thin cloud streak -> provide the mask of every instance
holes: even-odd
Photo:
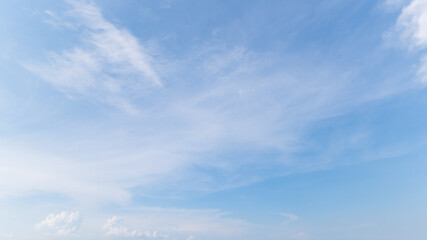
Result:
[[[125,29],[120,29],[104,19],[99,9],[93,4],[71,0],[67,1],[74,9],[69,13],[74,19],[74,27],[82,32],[81,44],[77,45],[73,49],[60,52],[50,52],[46,63],[24,63],[26,68],[57,88],[68,95],[82,97],[94,102],[98,102],[114,106],[130,114],[137,114],[138,110],[127,96],[147,88],[156,88],[161,87],[162,83],[152,65],[152,60],[143,47],[131,33]],[[58,26],[62,20],[48,10],[47,13]],[[65,26],[69,26],[71,22],[62,22]]]

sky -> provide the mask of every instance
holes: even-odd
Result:
[[[4,1],[0,2],[0,198],[0,240],[148,239],[171,240],[282,240],[302,239],[323,240],[424,240],[427,235],[427,75],[427,1],[423,0],[244,0],[74,0]]]

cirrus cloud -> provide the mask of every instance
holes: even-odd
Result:
[[[50,11],[45,12],[55,25],[71,26],[84,32],[81,36],[81,42],[71,49],[58,52],[48,52],[46,62],[28,63],[24,64],[26,68],[67,95],[81,97],[89,100],[114,106],[130,114],[137,114],[137,110],[128,99],[127,94],[137,92],[147,88],[161,86],[162,82],[152,65],[152,59],[138,40],[128,30],[119,28],[105,19],[96,5],[81,1],[68,0],[67,2],[74,8],[68,13],[74,21],[70,22],[65,22]]]

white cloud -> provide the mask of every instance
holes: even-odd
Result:
[[[299,216],[289,213],[280,213],[280,215],[286,218],[285,222],[288,223],[297,221],[299,218]]]
[[[113,216],[104,224],[103,228],[106,232],[106,235],[110,236],[123,237],[131,238],[136,237],[142,237],[146,239],[162,239],[167,238],[167,235],[161,234],[156,231],[147,231],[141,232],[134,229],[130,229],[122,225],[123,219],[123,218],[115,216]]]
[[[0,240],[3,239],[9,239],[13,237],[13,235],[12,234],[8,234],[0,233]]]
[[[51,214],[47,216],[45,220],[35,225],[36,229],[52,235],[64,236],[76,233],[80,227],[82,220],[78,211],[75,212],[62,212],[58,214]]]
[[[251,52],[243,47],[195,47],[194,53],[179,62],[171,63],[177,68],[172,70],[175,82],[147,105],[137,106],[130,95],[142,88],[162,85],[154,63],[141,43],[129,32],[114,25],[105,19],[95,5],[71,0],[73,21],[62,25],[84,32],[79,43],[74,48],[50,53],[47,62],[27,65],[29,69],[66,94],[116,106],[130,113],[135,113],[142,109],[145,114],[116,118],[110,115],[88,122],[83,113],[75,119],[72,112],[66,119],[50,119],[45,116],[39,117],[48,124],[20,138],[24,134],[0,139],[0,164],[0,194],[26,193],[34,190],[59,193],[85,203],[98,201],[126,203],[133,194],[152,195],[165,195],[183,190],[214,190],[239,186],[279,175],[322,168],[324,163],[317,159],[313,162],[293,161],[289,155],[298,150],[300,138],[310,124],[325,117],[334,116],[369,98],[369,92],[376,87],[370,82],[370,89],[357,90],[349,73],[317,63],[292,64],[293,59],[280,60],[287,57]],[[161,232],[181,234],[181,239],[197,237],[218,236],[217,239],[229,239],[250,231],[251,225],[244,221],[226,217],[218,211],[156,209],[144,212],[142,219],[133,220],[131,226],[144,226],[148,229],[157,229]],[[164,236],[155,231],[145,231],[125,225],[120,217],[112,217],[102,226],[108,236],[129,237],[149,237]],[[38,225],[38,229],[57,234],[76,231],[74,227],[58,228],[62,220],[56,214],[51,216]],[[64,19],[49,10],[48,14],[60,27]],[[298,220],[298,216],[283,212],[286,222]],[[50,122],[55,123],[58,127],[50,129]],[[336,163],[329,160],[326,164]]]
[[[227,213],[213,209],[184,209],[170,208],[148,207],[137,207],[128,209],[132,211],[132,214],[125,215],[123,218],[115,216],[108,219],[103,228],[106,235],[111,236],[119,237],[151,239],[175,239],[179,240],[212,239],[225,239],[246,238],[251,232],[255,225],[243,220],[230,217]]]
[[[427,1],[421,0],[413,0],[410,4],[403,8],[402,12],[397,21],[397,28],[408,47],[412,50],[419,50],[424,51],[427,47]],[[419,81],[424,84],[427,84],[427,64],[426,57],[423,57],[420,63],[420,66],[418,71]]]
[[[311,237],[308,233],[304,232],[299,232],[295,234],[293,234],[292,239],[310,239]]]
[[[383,3],[385,7],[389,9],[394,9],[392,10],[400,8],[405,5],[412,0],[385,0],[387,1],[383,1],[385,2]]]
[[[5,170],[0,176],[0,186],[4,189],[17,192],[34,189],[61,193],[74,199],[89,201],[124,202],[130,199],[133,189],[138,188],[144,194],[173,194],[185,189],[209,191],[240,186],[271,177],[305,170],[305,166],[315,169],[325,163],[318,160],[314,163],[292,162],[288,155],[296,149],[301,133],[307,125],[320,119],[339,114],[358,101],[364,101],[369,90],[355,97],[353,88],[346,86],[351,78],[342,73],[316,66],[303,66],[311,71],[303,71],[300,66],[274,66],[274,56],[254,53],[244,48],[232,48],[209,46],[197,50],[179,69],[192,69],[195,75],[188,76],[186,71],[175,71],[176,78],[188,81],[176,88],[164,88],[161,95],[143,108],[144,114],[119,118],[105,118],[95,122],[72,120],[56,131],[43,131],[40,135],[36,133],[26,139],[0,139],[0,143],[7,147],[0,150],[4,156],[1,160]],[[240,157],[228,157],[229,149],[235,147]],[[257,158],[257,154],[278,153],[268,158]],[[74,53],[85,59],[86,53],[80,50]],[[201,84],[193,86],[193,82],[199,82],[199,77],[204,78]],[[92,64],[88,59],[84,66]],[[273,69],[267,73],[264,68]],[[261,164],[264,171],[258,171]],[[330,79],[341,78],[338,82]],[[85,89],[85,81],[80,88]],[[71,74],[79,74],[74,70]]]
[[[75,30],[77,30],[76,26],[73,24],[69,22],[65,21],[56,14],[53,12],[49,10],[45,10],[44,13],[46,14],[46,18],[45,22],[53,26],[58,28],[65,27]]]
[[[427,47],[427,2],[423,0],[413,0],[410,4],[403,9],[401,14],[398,19],[397,24],[402,29],[403,37],[407,38],[410,42],[410,44],[416,47]]]
[[[59,193],[82,202],[125,202],[131,198],[133,189],[139,189],[137,194],[158,195],[173,194],[182,190],[198,190],[209,191],[239,186],[272,177],[302,171],[315,170],[337,162],[316,160],[311,162],[293,161],[291,156],[301,145],[301,136],[307,130],[307,126],[323,118],[340,114],[358,103],[369,100],[370,94],[375,91],[375,84],[369,83],[371,87],[362,91],[348,72],[335,69],[317,62],[293,64],[294,59],[267,53],[255,53],[243,47],[220,46],[208,43],[204,46],[198,46],[181,60],[170,64],[176,68],[171,70],[175,83],[165,85],[155,98],[140,106],[131,101],[132,89],[149,85],[157,86],[162,84],[150,63],[150,58],[136,38],[129,32],[117,27],[105,19],[95,5],[70,0],[73,10],[67,14],[74,17],[74,26],[84,32],[81,43],[66,51],[51,53],[49,62],[30,65],[30,69],[67,94],[77,95],[93,101],[111,104],[133,114],[142,108],[144,114],[121,117],[104,115],[95,120],[86,118],[85,113],[70,112],[65,119],[49,118],[48,113],[37,116],[46,125],[23,137],[0,139],[0,143],[6,147],[0,149],[2,168],[0,172],[0,185],[3,194],[18,193],[34,190]],[[50,122],[55,122],[56,128],[50,128]],[[59,19],[58,14],[49,13],[54,18]],[[273,153],[266,158],[265,154]]]
[[[47,62],[39,63],[25,64],[26,68],[68,95],[82,97],[92,101],[109,104],[119,108],[129,113],[137,113],[138,111],[131,103],[127,96],[147,88],[161,86],[162,83],[152,65],[152,60],[144,48],[132,34],[125,29],[121,29],[106,20],[96,5],[76,0],[68,0],[73,9],[70,13],[77,22],[73,25],[69,22],[65,22],[52,12],[47,10],[46,14],[52,19],[49,23],[59,26],[63,25],[72,26],[80,31],[82,36],[81,43],[72,49],[49,53]]]
[[[115,216],[114,216],[109,219],[108,220],[103,227],[103,228],[106,232],[107,235],[119,236],[126,237],[133,237],[140,236],[143,234],[141,233],[140,233],[135,230],[130,230],[127,228],[123,226],[121,226],[123,219],[119,217]]]

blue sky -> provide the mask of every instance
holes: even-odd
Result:
[[[147,1],[19,0],[0,3],[0,155],[0,239],[77,239],[266,240],[302,239],[325,240],[399,240],[403,239],[424,240],[427,235],[426,183],[427,109],[427,2],[422,0],[326,0],[254,1],[169,0]]]

